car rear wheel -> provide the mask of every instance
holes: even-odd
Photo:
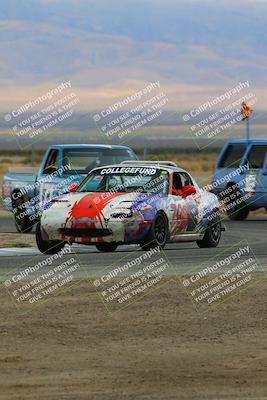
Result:
[[[96,247],[98,251],[103,252],[113,252],[117,249],[118,245],[115,243],[99,242],[100,243],[96,243]]]
[[[226,211],[229,219],[234,221],[239,220],[245,220],[248,216],[250,211],[249,209],[242,200],[242,195],[240,191],[237,187],[233,186],[231,186],[232,190],[231,197],[231,201],[229,205],[227,207]]]
[[[17,198],[13,206],[13,213],[15,222],[16,230],[20,233],[27,233],[31,231],[33,227],[33,223],[26,214],[26,207],[25,209],[24,205],[26,202],[25,198],[22,196]]]
[[[142,249],[144,250],[148,250],[159,246],[160,248],[164,248],[168,240],[169,235],[168,226],[168,220],[166,216],[163,212],[159,212],[156,216],[150,229],[148,234],[145,239],[141,244]]]
[[[250,211],[246,206],[243,206],[243,208],[238,209],[231,213],[227,213],[230,220],[239,221],[245,220],[248,216]]]
[[[198,247],[203,248],[216,247],[219,243],[221,236],[221,229],[222,231],[221,225],[221,221],[219,216],[215,216],[209,224],[208,227],[205,232],[203,239],[197,241],[197,243]]]
[[[37,246],[41,253],[46,254],[55,254],[59,252],[60,250],[64,248],[65,244],[65,242],[59,241],[48,241],[43,239],[42,234],[40,222],[38,222],[36,226],[36,242]]]

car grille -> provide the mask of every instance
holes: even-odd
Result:
[[[94,229],[84,228],[78,229],[66,228],[62,228],[61,230],[60,228],[60,233],[66,235],[66,236],[85,237],[96,237],[107,236],[111,234],[112,232],[108,229]]]

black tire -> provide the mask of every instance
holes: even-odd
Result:
[[[98,251],[103,252],[113,252],[117,249],[118,245],[116,243],[112,242],[111,243],[105,242],[100,242],[95,244]]]
[[[229,187],[233,188],[232,189],[232,207],[227,207],[226,211],[229,219],[234,221],[238,221],[245,220],[248,216],[250,211],[249,209],[242,200],[242,195],[240,191],[236,185],[234,185]]]
[[[217,247],[219,243],[221,236],[221,221],[219,216],[215,216],[209,224],[202,239],[197,241],[197,243],[198,247],[203,248]]]
[[[228,218],[231,220],[236,221],[240,221],[244,220],[248,217],[250,210],[245,206],[243,206],[243,207],[233,212],[228,214]]]
[[[144,241],[140,244],[142,249],[144,250],[148,250],[159,246],[162,250],[164,248],[168,240],[169,236],[168,221],[167,217],[164,212],[158,212]]]
[[[59,252],[60,250],[64,248],[65,244],[65,242],[61,241],[48,241],[43,239],[41,229],[40,222],[38,222],[36,226],[36,242],[37,246],[41,253],[46,254],[55,254]]]
[[[29,218],[29,216],[25,215],[21,215],[25,213],[25,209],[23,206],[26,202],[27,200],[22,196],[16,199],[13,205],[13,213],[15,222],[16,230],[20,233],[27,233],[31,232],[32,229],[34,224]]]

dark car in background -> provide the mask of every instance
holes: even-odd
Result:
[[[250,211],[256,210],[263,207],[267,209],[267,139],[253,138],[248,140],[244,139],[232,140],[226,143],[220,154],[216,165],[213,183],[213,187],[212,191],[226,201],[226,210],[230,219],[235,220],[242,220],[246,219]]]

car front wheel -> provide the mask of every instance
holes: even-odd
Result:
[[[59,241],[48,241],[43,239],[42,234],[40,222],[38,222],[36,228],[36,242],[37,246],[41,253],[46,254],[55,254],[59,252],[60,250],[64,248],[65,244],[65,242]]]
[[[166,216],[163,212],[159,212],[156,216],[147,235],[145,239],[141,244],[142,249],[144,250],[148,250],[159,246],[162,250],[164,248],[168,240],[168,220]]]
[[[231,188],[231,199],[229,204],[227,204],[227,214],[230,220],[237,221],[245,220],[248,216],[250,211],[249,209],[244,202],[242,198],[242,195],[239,189],[235,186],[230,186]]]
[[[13,213],[15,222],[16,230],[20,233],[27,233],[31,232],[32,229],[34,224],[33,223],[29,218],[30,217],[26,214],[26,210],[25,205],[26,201],[24,197],[21,196],[15,201],[13,209]]]
[[[116,243],[100,242],[95,244],[98,251],[103,252],[113,252],[117,249],[118,245]]]
[[[219,243],[221,236],[221,230],[222,230],[220,217],[216,216],[209,224],[202,239],[197,241],[197,245],[201,248],[217,247]]]

